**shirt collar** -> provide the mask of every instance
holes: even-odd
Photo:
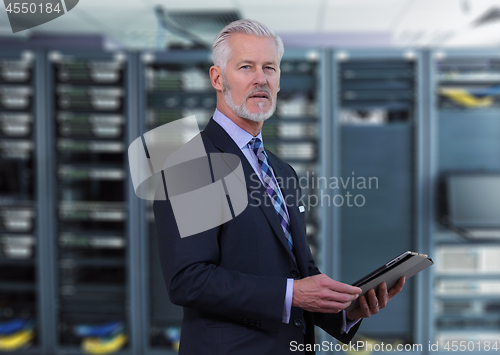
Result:
[[[252,135],[240,127],[216,108],[212,119],[219,124],[233,140],[241,150],[242,149],[246,148],[248,143],[253,137]],[[256,138],[259,138],[263,143],[261,131],[260,131]]]

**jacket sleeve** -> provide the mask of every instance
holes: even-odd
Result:
[[[314,321],[315,325],[321,328],[326,332],[335,338],[344,343],[349,343],[352,339],[356,333],[361,323],[361,321],[356,324],[350,329],[348,333],[341,332],[341,328],[343,324],[343,312],[335,313],[322,313],[316,312],[313,313]],[[315,263],[309,250],[309,276],[318,275],[320,272]]]
[[[315,325],[321,328],[326,332],[340,341],[344,343],[350,342],[356,333],[362,321],[359,322],[350,329],[348,333],[341,332],[341,328],[343,324],[343,312],[335,313],[322,313],[314,312],[313,315]],[[309,248],[307,248],[308,258],[308,276],[312,276],[322,273],[315,264],[312,254]],[[298,179],[297,175],[294,176]]]
[[[233,321],[245,323],[249,320],[260,328],[265,330],[277,332],[281,324],[286,290],[286,278],[257,276],[226,269],[219,266],[222,257],[219,244],[220,239],[224,232],[224,225],[209,230],[192,236],[181,238],[177,226],[172,208],[169,200],[154,201],[153,207],[155,218],[158,246],[163,275],[170,299],[173,303],[184,307],[188,307]]]

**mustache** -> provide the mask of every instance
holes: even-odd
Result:
[[[271,93],[267,86],[263,85],[265,86],[261,86],[257,87],[248,94],[246,98],[247,99],[251,96],[255,94],[255,93],[259,93],[264,92],[268,95],[269,99],[273,100],[272,99]]]

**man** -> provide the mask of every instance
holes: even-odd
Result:
[[[335,281],[320,272],[315,265],[305,238],[305,225],[304,208],[286,196],[297,196],[297,176],[293,169],[270,152],[263,149],[261,133],[263,122],[273,114],[280,85],[280,61],[284,51],[281,39],[265,26],[255,21],[241,19],[225,27],[214,41],[213,50],[214,65],[210,69],[210,80],[217,93],[217,108],[212,119],[201,134],[207,153],[232,153],[240,158],[246,178],[249,206],[239,215],[218,227],[184,238],[180,237],[169,201],[155,201],[154,206],[160,256],[165,280],[171,301],[184,307],[179,354],[221,355],[226,354],[287,354],[305,344],[314,344],[314,325],[318,325],[342,342],[350,342],[360,324],[360,319],[376,314],[403,287],[404,279],[388,292],[384,283],[379,287],[378,296],[372,289],[366,297],[360,297],[360,307],[350,312],[343,311],[362,291],[358,288]],[[278,181],[288,182],[280,186]]]

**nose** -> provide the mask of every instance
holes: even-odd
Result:
[[[265,74],[262,68],[258,68],[255,72],[254,80],[254,84],[257,85],[265,85],[267,81],[266,75]]]

